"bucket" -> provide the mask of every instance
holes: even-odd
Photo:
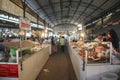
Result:
[[[118,75],[115,73],[107,73],[101,76],[101,80],[118,80]]]

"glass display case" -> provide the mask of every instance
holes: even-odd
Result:
[[[111,65],[111,58],[112,50],[112,46],[110,42],[99,42],[101,43],[96,42],[92,42],[90,43],[86,43],[87,47],[86,48],[86,53],[85,51],[86,55],[85,53],[86,58],[85,56],[86,60],[86,63],[89,64],[102,63],[110,63]]]
[[[83,45],[83,42],[79,42],[79,43],[76,42],[70,43],[70,47],[69,45],[68,49],[70,56],[73,66],[76,75],[78,80],[100,80],[102,75],[104,74],[113,72],[116,73],[120,70],[120,64],[119,66],[120,62],[119,55],[117,55],[113,52],[114,48],[113,50],[111,42],[103,42],[89,41],[85,41]]]
[[[4,76],[6,80],[7,80],[7,78],[14,80],[18,80],[18,76],[19,68],[18,70],[19,66],[18,65],[24,60],[30,56],[36,52],[34,51],[37,51],[42,48],[41,46],[40,48],[39,43],[33,41],[27,40],[26,41],[18,42],[10,42],[3,45],[3,46],[5,50],[1,51],[0,52],[0,79],[4,79]]]
[[[34,52],[39,50],[43,47],[38,45],[40,44],[38,43],[33,41],[27,40],[25,41],[20,42],[22,43],[18,42],[12,42],[4,44],[4,51],[0,51],[0,63],[18,63],[17,59],[19,59],[19,60],[27,56],[31,56],[29,55],[34,54]],[[21,48],[20,46],[21,44]]]

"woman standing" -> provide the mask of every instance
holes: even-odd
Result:
[[[115,51],[119,52],[119,39],[116,32],[112,29],[111,28],[108,32],[108,41],[111,41],[112,43],[112,45]]]
[[[51,42],[51,46],[52,50],[51,48],[52,52],[51,50],[52,53],[57,53],[57,46],[55,42],[55,39],[52,35]]]

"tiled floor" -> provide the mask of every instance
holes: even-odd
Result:
[[[63,52],[61,52],[51,55],[48,61],[41,72],[39,74],[36,80],[77,80],[73,70],[72,63],[71,62],[67,51]]]

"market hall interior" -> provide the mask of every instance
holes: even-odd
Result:
[[[58,79],[65,80],[115,80],[120,79],[120,34],[120,0],[0,0],[0,80],[51,80],[60,80]],[[67,43],[67,47],[63,45]]]

